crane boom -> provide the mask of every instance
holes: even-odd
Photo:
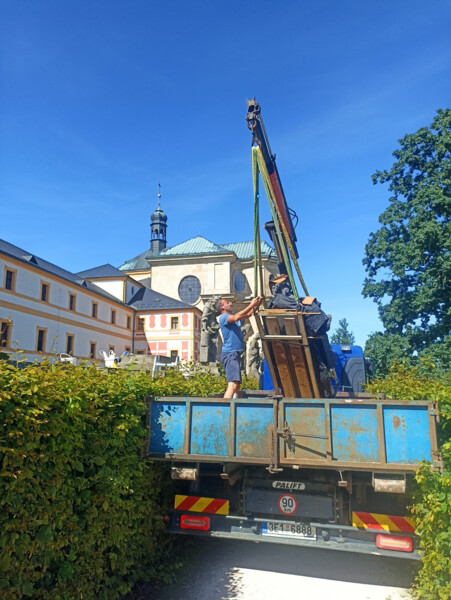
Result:
[[[295,226],[293,223],[293,218],[297,222],[297,216],[295,212],[288,207],[276,163],[276,157],[272,153],[261,115],[261,108],[254,98],[251,100],[247,100],[248,110],[246,118],[247,124],[253,135],[252,143],[258,146],[261,150],[274,192],[276,204],[290,239],[296,258],[300,257],[296,247],[297,238],[295,232]],[[274,224],[268,223],[265,227],[274,243]]]

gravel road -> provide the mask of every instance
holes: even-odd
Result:
[[[213,538],[205,539],[192,538],[186,549],[185,566],[180,573],[176,583],[169,586],[144,586],[133,595],[136,600],[243,600],[318,600],[408,600],[410,596],[407,590],[413,581],[418,564],[410,561],[355,554],[340,551],[316,550],[275,544],[246,542]]]

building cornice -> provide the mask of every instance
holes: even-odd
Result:
[[[154,266],[166,266],[170,263],[174,262],[181,263],[181,262],[188,263],[199,263],[199,261],[204,262],[216,262],[221,259],[232,258],[231,262],[235,262],[239,260],[234,252],[227,253],[188,255],[176,255],[164,257],[152,257],[152,263],[158,263]]]
[[[157,314],[180,313],[187,313],[196,312],[202,315],[202,310],[201,310],[195,306],[190,307],[192,308],[183,308],[161,309],[148,308],[146,309],[135,309],[136,315],[138,316],[143,313],[147,315],[148,313]]]

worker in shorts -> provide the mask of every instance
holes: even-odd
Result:
[[[242,321],[254,314],[263,299],[259,296],[251,301],[247,307],[235,314],[232,313],[232,305],[228,300],[221,298],[217,303],[216,307],[223,339],[223,344],[221,356],[221,360],[224,367],[228,384],[223,398],[232,398],[237,396],[241,383],[241,355],[245,349],[244,339],[241,329]]]

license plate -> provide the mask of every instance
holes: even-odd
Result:
[[[262,535],[309,539],[316,540],[316,527],[310,525],[306,523],[282,523],[269,521],[267,522],[263,522],[261,531]]]

